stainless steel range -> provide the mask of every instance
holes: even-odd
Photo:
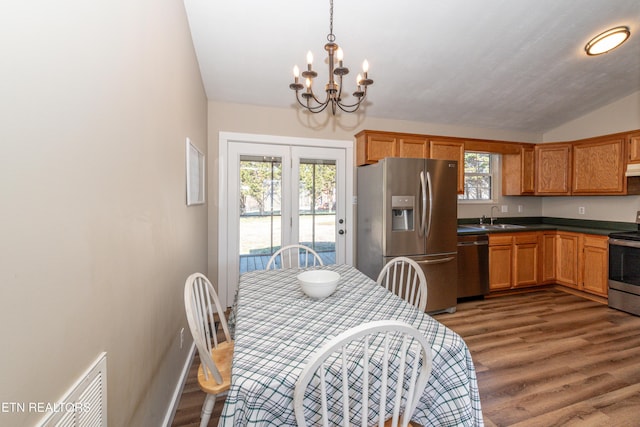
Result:
[[[608,303],[610,307],[614,308],[640,316],[640,228],[637,232],[627,232],[611,233],[609,236],[609,284]]]

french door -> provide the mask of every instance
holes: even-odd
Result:
[[[346,164],[352,164],[351,142],[243,135],[221,133],[219,227],[218,281],[221,298],[230,306],[233,301],[239,275],[244,272],[264,269],[272,253],[284,245],[300,243],[310,247],[319,253],[325,264],[353,262],[351,233],[347,233],[352,217],[351,207],[346,200],[353,194],[352,173]]]

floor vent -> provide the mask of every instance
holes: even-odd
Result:
[[[61,400],[52,406],[50,415],[42,422],[41,427],[107,427],[107,372],[106,353],[102,353],[87,371],[65,395]]]

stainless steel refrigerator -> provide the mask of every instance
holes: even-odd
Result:
[[[356,267],[375,280],[386,262],[397,256],[405,256],[414,260],[422,267],[427,279],[428,294],[426,311],[432,313],[445,311],[455,312],[457,296],[457,170],[458,166],[456,161],[429,159],[386,158],[375,164],[359,167],[357,173],[357,242]]]

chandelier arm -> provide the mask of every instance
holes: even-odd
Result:
[[[296,99],[300,106],[308,110],[313,113],[318,113],[323,111],[327,107],[328,103],[320,103],[316,101],[317,105],[311,106],[301,100],[298,91],[296,91]]]
[[[331,103],[331,99],[328,93],[325,100],[321,102],[317,97],[312,88],[311,91],[312,99],[318,104],[323,105],[327,105],[330,101]]]
[[[356,103],[352,104],[338,103],[338,105],[346,112],[350,112],[343,109],[345,108],[349,109],[348,108],[359,107],[366,98],[366,94],[359,98],[359,99]]]
[[[316,106],[310,107],[312,106],[305,106],[306,109],[313,113],[319,113],[325,110],[329,104],[330,103],[326,103],[324,104],[320,104]]]
[[[358,102],[358,103],[350,105],[347,105],[339,103],[337,104],[340,109],[341,110],[347,113],[352,113],[358,110],[362,102]],[[364,98],[365,97],[361,98],[364,99]]]

